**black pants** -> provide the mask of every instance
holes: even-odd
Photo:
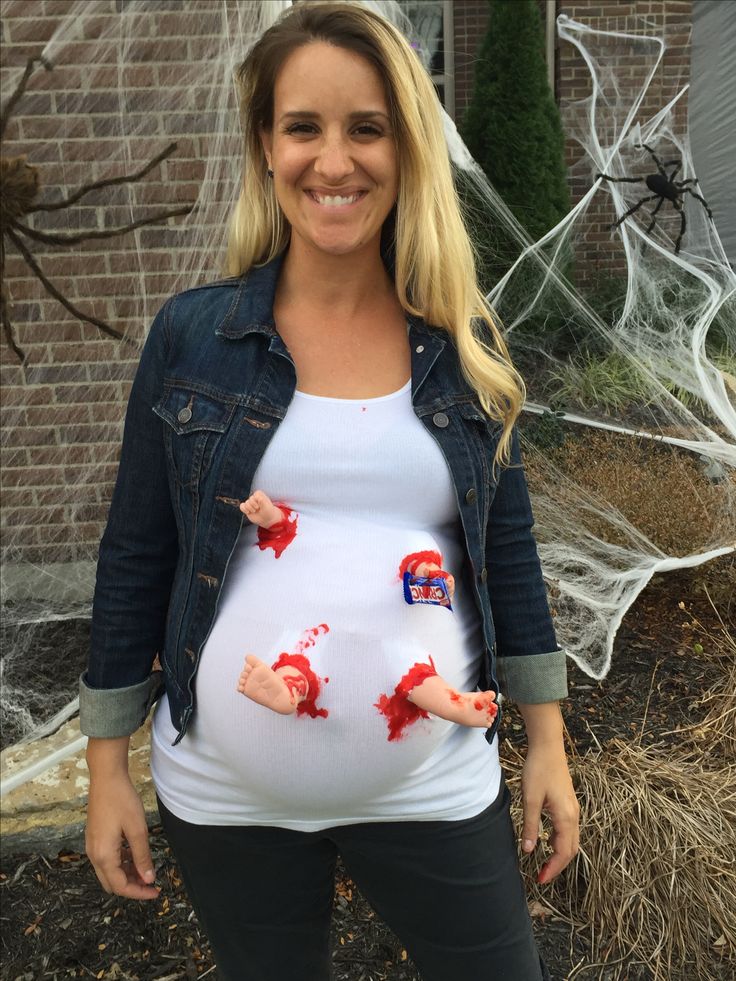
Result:
[[[328,981],[331,977],[329,936],[336,858],[340,853],[346,870],[374,909],[406,946],[424,981],[543,981],[549,977],[537,953],[518,865],[507,790],[503,783],[497,800],[479,815],[468,820],[361,823],[312,833],[257,826],[200,826],[179,820],[158,800],[162,823],[193,905],[212,946],[222,981]]]

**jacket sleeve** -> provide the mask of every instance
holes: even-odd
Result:
[[[510,465],[502,468],[489,516],[486,550],[487,583],[496,636],[496,671],[502,694],[516,702],[539,703],[557,700],[567,696],[566,654],[557,644],[535,540],[532,533],[533,518],[527,485],[521,459],[518,430],[513,428]]]
[[[169,489],[162,424],[152,407],[160,400],[167,352],[170,346],[172,299],[157,314],[145,343],[127,407],[120,463],[105,532],[100,545],[92,617],[91,644],[88,665],[80,680],[80,729],[87,736],[112,738],[130,734],[141,725],[163,687],[161,672],[151,670],[156,655],[162,648],[171,589],[178,556],[177,526]]]

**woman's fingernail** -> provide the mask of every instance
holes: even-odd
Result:
[[[534,844],[533,840],[529,839],[525,839],[523,842],[523,851],[529,852],[533,850]]]
[[[143,875],[144,880],[149,883],[154,883],[155,875],[153,870],[149,869],[144,872]]]

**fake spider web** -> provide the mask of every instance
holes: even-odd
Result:
[[[684,201],[688,225],[678,257],[672,254],[680,220],[663,207],[651,236],[643,234],[650,218],[642,209],[612,234],[620,247],[621,281],[604,312],[599,295],[571,286],[583,252],[588,217],[611,205],[611,222],[642,196],[641,186],[596,181],[595,174],[628,175],[652,173],[651,158],[635,145],[646,143],[665,159],[682,159],[682,179],[695,176],[688,141],[674,119],[678,99],[648,114],[641,111],[665,43],[645,32],[605,34],[560,17],[560,43],[576,45],[591,72],[592,96],[564,107],[564,126],[581,147],[572,175],[590,188],[568,216],[538,242],[531,242],[466,151],[450,118],[445,118],[447,138],[459,185],[472,186],[485,222],[501,225],[518,242],[519,260],[489,294],[530,388],[523,432],[540,552],[555,612],[559,642],[590,676],[601,679],[609,671],[613,639],[624,614],[655,572],[703,563],[734,548],[736,414],[732,365],[712,360],[709,339],[717,322],[724,337],[718,349],[733,358],[735,279],[715,230],[698,202]],[[85,182],[135,172],[174,139],[178,152],[162,164],[161,182],[124,185],[58,214],[55,227],[77,232],[91,224],[130,223],[154,206],[196,202],[192,212],[160,229],[138,229],[106,252],[97,245],[79,245],[74,274],[62,280],[75,299],[139,342],[166,295],[222,276],[227,219],[238,195],[241,143],[233,74],[249,47],[286,3],[134,0],[116,6],[107,0],[74,2],[42,52],[61,82],[55,97],[58,129],[42,150],[63,177],[48,195],[66,195]],[[78,627],[89,616],[96,549],[83,522],[116,460],[117,447],[98,444],[60,490],[68,515],[79,521],[79,540],[63,564],[24,561],[11,545],[5,552],[4,602],[13,640],[4,657],[2,708],[16,738],[30,739],[52,728],[73,709],[82,643],[66,679],[51,647],[37,652],[36,627],[56,618],[74,620]],[[643,529],[636,515],[595,480],[582,481],[580,463],[555,454],[553,436],[600,432],[633,449],[626,482],[637,483],[642,466],[633,450],[655,444],[656,462],[680,475],[682,501],[703,513],[701,540],[686,550]],[[591,354],[634,372],[640,389],[635,403],[621,413],[585,401],[575,383],[575,364]],[[92,329],[84,331],[87,351],[104,350],[111,389],[109,435],[111,444],[119,443],[124,407],[121,395],[132,366],[129,348],[96,338]],[[416,34],[397,3],[368,3],[392,19],[408,35],[427,64],[431,46]],[[641,77],[624,89],[615,67],[621,50],[634,54]],[[110,292],[110,273],[127,268],[125,297]],[[46,328],[62,337],[71,318],[56,309]],[[26,100],[48,90],[51,76],[30,80]],[[42,301],[43,288],[28,281],[25,295]],[[167,183],[184,180],[179,200],[172,201]],[[40,264],[53,262],[59,251],[37,249]],[[560,352],[559,332],[573,340]],[[89,119],[80,136],[80,113]]]

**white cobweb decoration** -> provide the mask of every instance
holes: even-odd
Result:
[[[529,412],[539,415],[553,395],[560,424],[572,429],[603,427],[635,442],[643,431],[677,454],[692,455],[717,490],[701,546],[687,555],[660,547],[611,501],[583,486],[571,472],[530,440],[527,449],[540,553],[553,598],[560,642],[587,673],[601,679],[609,669],[613,639],[624,614],[655,572],[701,563],[735,548],[736,409],[729,369],[710,360],[706,345],[713,320],[719,317],[734,349],[734,321],[725,314],[736,293],[736,281],[714,228],[701,205],[686,194],[687,227],[678,257],[672,253],[680,222],[663,208],[654,232],[644,234],[648,219],[643,210],[615,230],[626,260],[627,285],[615,318],[603,317],[567,280],[590,208],[611,197],[619,216],[644,193],[639,185],[595,181],[598,172],[619,176],[653,173],[651,156],[636,145],[645,143],[664,159],[682,159],[680,178],[694,177],[688,141],[672,123],[675,100],[646,121],[638,112],[663,52],[663,40],[643,34],[605,34],[560,17],[560,40],[577,46],[589,67],[594,86],[590,99],[565,107],[565,126],[585,151],[575,169],[588,175],[590,190],[563,221],[538,242],[531,242],[469,156],[451,120],[445,117],[448,144],[459,182],[471,183],[483,200],[487,221],[503,224],[519,242],[519,260],[490,294],[523,370],[528,364]],[[87,271],[87,265],[113,245],[89,243],[78,247],[78,272],[69,286],[81,307],[101,309],[111,323],[138,343],[166,295],[222,276],[227,220],[239,191],[241,139],[233,74],[254,41],[288,3],[137,0],[116,4],[103,0],[75,1],[42,52],[60,81],[56,99],[59,180],[53,193],[62,197],[87,181],[134,172],[174,140],[178,150],[161,165],[161,181],[152,188],[144,181],[116,188],[112,205],[105,192],[57,215],[55,230],[80,231],[93,219],[102,227],[126,224],[172,201],[170,188],[197,204],[188,216],[133,232],[113,249],[128,270],[126,296],[107,295],[106,277]],[[3,708],[25,740],[35,737],[75,709],[76,670],[62,685],[45,651],[46,681],[33,683],[34,627],[54,617],[89,617],[96,545],[82,544],[74,550],[75,566],[52,568],[54,602],[45,595],[6,605],[15,642],[5,652]],[[636,409],[619,417],[563,403],[555,386],[564,360],[527,327],[551,316],[573,322],[597,347],[636,367],[643,393]],[[99,448],[67,494],[72,516],[88,506],[99,469],[114,466],[116,451]],[[623,97],[612,65],[620,45],[633,49],[644,68],[637,97]],[[99,341],[92,329],[83,336],[109,346],[110,383],[129,378],[136,353],[115,342]],[[423,57],[428,53],[397,3],[371,3],[409,34]],[[4,558],[16,581],[25,567],[11,547]],[[120,440],[123,403],[110,425],[110,442]],[[84,138],[76,130],[80,111],[90,119]],[[35,254],[41,263],[59,252],[39,247]],[[698,485],[692,483],[692,507],[700,507]],[[99,147],[91,160],[85,144]],[[25,99],[36,91],[32,77]],[[74,577],[74,597],[65,589]]]

